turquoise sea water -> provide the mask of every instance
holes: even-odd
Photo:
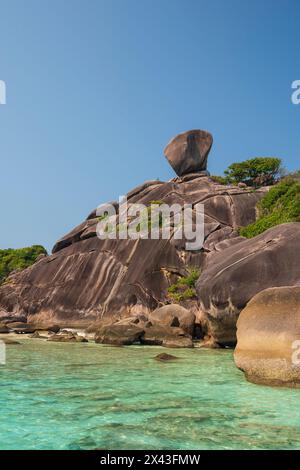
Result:
[[[300,449],[300,390],[280,389],[259,386],[247,383],[242,373],[235,368],[231,350],[167,350],[162,348],[137,346],[118,348],[92,344],[70,344],[48,343],[42,340],[21,339],[21,345],[7,346],[7,365],[0,367],[0,449],[226,449]],[[152,358],[160,352],[170,352],[181,358],[177,362],[161,363]]]

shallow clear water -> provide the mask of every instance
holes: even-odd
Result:
[[[7,365],[0,367],[0,449],[236,449],[300,449],[300,390],[280,389],[259,386],[247,383],[242,373],[235,368],[231,351],[198,350],[172,350],[171,353],[181,358],[177,362],[161,363],[152,358],[159,353],[171,351],[162,348],[137,346],[122,348],[109,347],[92,344],[70,344],[48,343],[42,340],[21,339],[22,345],[7,346]]]

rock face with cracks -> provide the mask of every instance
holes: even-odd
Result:
[[[292,286],[300,284],[300,223],[286,223],[270,229],[255,238],[244,240],[239,243],[211,256],[207,265],[197,282],[196,288],[202,310],[204,311],[207,319],[209,332],[216,342],[222,345],[234,345],[236,341],[236,322],[241,311],[256,294],[265,289],[271,287]]]
[[[80,327],[94,333],[97,343],[124,345],[137,343],[177,348],[182,347],[193,347],[193,337],[202,342],[202,346],[216,347],[236,345],[236,325],[241,311],[246,307],[238,323],[239,344],[236,354],[237,363],[251,381],[272,381],[262,371],[274,352],[271,347],[266,353],[261,344],[255,344],[256,329],[266,332],[266,342],[270,337],[283,352],[286,330],[290,336],[290,327],[298,316],[289,317],[286,311],[296,312],[298,306],[294,303],[288,308],[286,296],[279,290],[283,286],[300,286],[300,223],[291,223],[277,226],[250,240],[238,236],[238,229],[255,221],[257,203],[268,189],[254,190],[244,186],[222,185],[210,178],[207,170],[207,159],[213,140],[208,131],[194,130],[177,135],[166,147],[165,155],[178,176],[167,182],[148,180],[127,193],[127,205],[144,204],[148,218],[154,203],[158,209],[161,205],[176,206],[175,214],[182,213],[184,205],[188,204],[193,226],[201,204],[204,208],[204,237],[202,246],[194,250],[188,249],[186,233],[178,239],[174,213],[169,220],[170,234],[168,240],[161,237],[162,226],[158,227],[160,239],[101,239],[96,235],[99,219],[96,210],[91,211],[85,220],[57,241],[50,256],[40,257],[32,267],[11,274],[0,287],[0,325],[2,332],[13,331],[20,333],[29,333],[50,330],[57,333],[63,327]],[[276,327],[270,325],[271,310],[262,307],[262,300],[254,296],[264,290],[277,287],[282,309],[275,302],[274,313],[278,307],[287,323],[280,325],[278,313]],[[297,382],[291,368],[284,370],[280,366],[273,378],[282,382]],[[111,202],[116,212],[106,220],[120,228],[122,220],[117,202]],[[50,341],[83,341],[72,334],[52,335]],[[253,356],[260,354],[264,362],[247,362],[248,353]],[[264,315],[257,322],[253,320],[259,309]],[[193,272],[200,275],[195,287]],[[273,338],[283,334],[282,344]],[[272,299],[266,290],[262,299]],[[152,221],[147,219],[147,227],[151,228]],[[294,290],[291,299],[298,300]]]
[[[31,267],[9,277],[4,285],[0,286],[0,311],[3,317],[26,317],[28,322],[84,327],[105,318],[118,319],[139,313],[149,313],[169,301],[167,289],[181,276],[188,276],[188,270],[193,266],[200,270],[204,270],[209,256],[241,241],[236,231],[239,226],[245,226],[255,220],[255,205],[265,192],[245,190],[232,186],[223,186],[200,174],[192,174],[166,182],[154,181],[147,182],[128,193],[128,203],[142,203],[148,206],[154,201],[162,201],[167,204],[192,204],[192,211],[198,203],[203,203],[205,212],[204,243],[202,250],[186,251],[185,240],[174,239],[174,230],[171,226],[171,239],[101,240],[97,237],[96,230],[98,221],[95,210],[78,226],[56,243],[52,255],[42,258]]]

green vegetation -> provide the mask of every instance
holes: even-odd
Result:
[[[151,228],[156,228],[157,226],[151,217],[152,213],[152,208],[155,214],[156,207],[165,203],[161,200],[153,200],[149,202],[149,206],[145,207],[145,209],[140,213],[139,217],[142,221],[136,225],[136,231],[137,233],[148,230],[148,232],[151,231]],[[129,224],[124,223],[122,224],[117,224],[116,231],[118,233],[125,230]],[[163,217],[161,211],[158,215],[158,227],[160,228],[162,227]]]
[[[232,184],[236,185],[239,183],[243,183],[248,186],[257,187],[271,185],[275,184],[281,175],[282,175],[283,169],[281,165],[281,159],[273,157],[259,157],[251,159],[245,161],[231,164],[224,172],[225,176],[212,176],[211,179],[221,184]]]
[[[189,275],[185,277],[180,277],[177,282],[172,285],[168,288],[168,295],[171,300],[178,302],[191,299],[196,298],[196,294],[195,285],[200,275],[200,270],[193,268],[188,270],[189,271]]]
[[[0,250],[0,284],[4,282],[6,278],[13,270],[26,268],[34,263],[39,255],[44,254],[48,254],[45,248],[39,245],[33,245],[35,246],[25,248],[17,249],[6,249]]]
[[[164,201],[162,200],[152,200],[151,202],[150,200],[150,205],[160,205],[164,204]]]
[[[225,185],[229,184],[228,178],[223,176],[213,175],[211,175],[210,178],[215,182],[220,184]]]
[[[256,236],[264,232],[265,230],[283,223],[292,222],[300,222],[300,182],[296,179],[289,177],[284,179],[272,188],[270,190],[257,205],[259,212],[259,216],[256,222],[239,230],[240,235],[249,238]]]
[[[231,164],[225,172],[224,172],[227,177],[229,182],[236,183],[244,183],[250,186],[256,186],[254,187],[270,185],[275,183],[280,174],[281,166],[281,159],[272,157],[261,157],[259,158],[250,159],[243,162],[235,163]]]
[[[101,222],[107,219],[108,219],[108,212],[106,212],[106,213],[98,217],[98,222]]]

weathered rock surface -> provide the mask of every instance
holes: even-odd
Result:
[[[54,342],[83,343],[87,343],[88,341],[85,337],[75,334],[77,333],[69,332],[63,332],[60,334],[55,334],[50,336],[47,340],[47,341]]]
[[[140,341],[142,336],[144,335],[144,330],[138,326],[132,325],[123,325],[114,324],[102,328],[95,334],[95,342],[98,343],[124,346],[133,344]]]
[[[239,243],[211,256],[207,266],[197,282],[197,293],[200,300],[201,309],[205,312],[211,336],[218,343],[224,345],[233,345],[236,341],[236,323],[240,312],[254,295],[269,287],[292,286],[300,283],[300,223],[289,223],[275,227],[252,239],[242,241]]]
[[[164,154],[172,167],[178,176],[182,176],[186,174],[203,171],[205,171],[207,167],[207,158],[213,142],[212,134],[202,130],[192,130],[180,134],[174,137],[169,143],[164,150]]]
[[[7,323],[6,325],[9,329],[15,333],[22,334],[27,334],[34,333],[36,329],[30,325],[26,323],[18,322],[14,322],[10,323]]]
[[[190,212],[195,218],[199,204],[204,204],[204,247],[189,252],[186,247],[186,238],[176,239],[177,229],[173,217],[170,221],[171,235],[170,239],[112,239],[100,240],[97,236],[98,218],[94,209],[81,224],[56,242],[51,256],[42,256],[30,268],[12,273],[0,287],[0,320],[3,333],[8,328],[18,333],[31,333],[42,330],[54,332],[48,341],[77,342],[86,340],[75,333],[58,331],[63,327],[88,328],[89,332],[96,332],[96,342],[117,345],[129,345],[137,342],[172,347],[193,347],[193,336],[201,346],[217,347],[236,344],[236,323],[240,313],[250,299],[261,291],[270,287],[293,286],[300,284],[300,223],[294,223],[278,226],[249,241],[238,235],[238,228],[252,223],[256,217],[256,205],[267,189],[253,191],[244,185],[237,186],[221,185],[211,179],[206,169],[208,156],[212,143],[212,136],[205,131],[193,130],[176,136],[166,147],[165,155],[178,176],[167,182],[149,180],[127,193],[128,206],[138,203],[150,206],[154,200],[156,204],[179,205],[178,213],[186,203],[191,205]],[[202,272],[197,284],[198,301],[192,288],[192,294],[183,306],[169,304],[171,300],[167,290],[181,277],[188,275],[193,266]],[[117,202],[113,201],[116,213],[112,218],[119,227],[121,223]]]
[[[193,348],[194,344],[192,338],[190,338],[182,336],[177,336],[179,337],[172,337],[164,339],[162,343],[162,346],[168,348]]]
[[[0,323],[0,334],[5,334],[10,332],[9,328],[3,323]]]
[[[157,181],[147,182],[128,193],[128,202],[149,204],[153,201],[160,200],[168,204],[179,203],[190,203],[195,209],[196,203],[203,202],[205,210],[205,237],[203,249],[198,251],[186,251],[184,241],[172,238],[168,240],[100,240],[96,235],[97,219],[93,210],[88,219],[65,236],[56,244],[52,255],[41,259],[29,268],[10,276],[9,281],[0,287],[0,310],[7,316],[21,316],[27,318],[28,323],[50,325],[55,323],[60,326],[87,327],[93,323],[106,318],[119,319],[139,313],[147,314],[169,301],[167,294],[167,288],[177,280],[178,276],[187,275],[187,267],[197,266],[200,270],[204,267],[210,254],[222,251],[221,241],[227,240],[231,243],[238,243],[242,240],[237,235],[236,229],[255,220],[255,206],[264,191],[255,192],[228,186],[223,186],[200,174],[191,174],[165,183]]]
[[[280,287],[267,289],[257,294],[240,314],[237,325],[237,335],[238,341],[234,356],[237,367],[243,370],[248,380],[260,384],[295,387],[300,387],[300,286],[294,287]]]
[[[33,334],[29,335],[30,338],[37,339],[48,339],[49,336],[46,336],[42,334],[41,335],[39,331],[35,331]]]
[[[145,329],[144,335],[141,338],[141,343],[145,345],[153,345],[166,347],[171,348],[179,348],[183,347],[192,348],[193,344],[192,337],[186,333],[179,327],[169,327],[162,325],[156,324]]]
[[[35,324],[31,324],[29,325],[32,329],[33,327],[36,331],[58,333],[60,329],[61,328],[57,325]]]
[[[161,354],[156,355],[154,359],[161,362],[168,362],[173,361],[178,359],[178,357],[165,353],[161,353]]]
[[[194,335],[195,321],[195,316],[192,312],[177,304],[169,304],[171,305],[166,305],[155,310],[149,314],[149,318],[150,322],[154,325],[160,325],[168,327],[179,327],[185,332],[192,336]]]
[[[6,313],[8,312],[0,312],[0,322],[3,324],[11,323],[13,322],[17,322],[26,323],[27,321],[27,317],[23,315],[11,315]]]

